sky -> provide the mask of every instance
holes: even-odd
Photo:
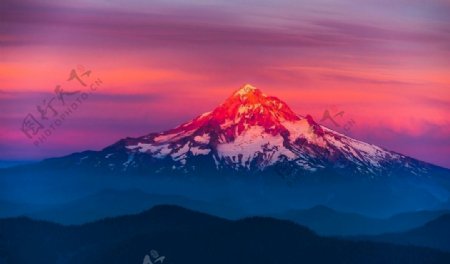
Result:
[[[311,115],[316,121],[355,138],[450,169],[450,2],[446,0],[353,0],[207,1],[153,1],[147,0],[109,1],[1,0],[0,6],[0,160],[37,160],[90,149],[99,150],[125,137],[135,137],[172,128],[214,108],[245,83],[250,83],[267,94],[279,97],[300,115]],[[321,119],[325,111],[342,114],[335,117],[337,125]],[[41,134],[52,125],[51,133]],[[56,121],[64,112],[66,117]]]

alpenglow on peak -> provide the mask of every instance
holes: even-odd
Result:
[[[251,85],[244,85],[216,108],[172,129],[157,133],[152,133],[136,138],[126,138],[95,154],[82,154],[74,164],[85,164],[103,167],[109,171],[120,172],[124,171],[139,172],[145,169],[151,174],[164,176],[182,174],[209,175],[213,172],[228,173],[270,170],[281,170],[283,175],[289,178],[307,179],[310,174],[317,174],[319,178],[331,171],[333,176],[355,175],[369,179],[391,176],[391,169],[395,168],[396,172],[405,175],[420,175],[427,176],[432,167],[405,156],[349,137],[316,123],[311,116],[301,116],[292,111],[286,103],[274,96],[266,95]]]
[[[242,96],[254,91],[258,89],[250,84],[245,84],[245,85],[241,87],[238,91],[236,91],[234,95],[238,95]]]

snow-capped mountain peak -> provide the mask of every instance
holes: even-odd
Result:
[[[281,122],[287,120],[294,121],[299,120],[299,117],[283,102],[277,98],[268,96],[264,94],[258,89],[253,86],[246,84],[238,90],[217,108],[211,112],[211,117],[217,122],[226,127],[233,125],[240,127],[247,125],[260,125],[267,128],[279,126]]]
[[[309,116],[304,117],[297,115],[282,101],[275,97],[266,95],[254,86],[247,84],[236,91],[215,109],[175,128],[161,133],[154,133],[138,138],[128,138],[105,150],[105,156],[110,157],[117,148],[123,148],[129,157],[118,167],[126,169],[140,166],[135,157],[142,154],[151,159],[154,164],[162,164],[155,167],[155,171],[195,171],[204,166],[221,170],[242,171],[265,170],[271,167],[288,164],[295,172],[302,171],[311,173],[325,169],[344,169],[348,172],[373,176],[379,176],[387,171],[386,167],[402,163],[414,169],[414,160],[393,152],[388,151],[376,146],[353,139],[318,124]],[[111,170],[119,169],[116,164],[111,164]]]

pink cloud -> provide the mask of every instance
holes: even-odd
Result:
[[[152,4],[151,9],[144,3],[132,1],[127,9],[95,3],[57,3],[53,1],[8,1],[0,3],[0,49],[2,60],[0,67],[0,85],[1,159],[36,158],[67,154],[74,151],[103,147],[122,137],[141,135],[170,128],[211,109],[220,103],[235,89],[244,83],[250,82],[268,94],[275,95],[286,101],[300,114],[312,114],[317,120],[325,108],[336,104],[357,122],[350,135],[420,158],[449,167],[450,161],[442,157],[450,156],[449,130],[450,68],[448,62],[450,42],[448,31],[448,6],[439,1],[431,1],[425,6],[417,1],[393,15],[392,11],[369,2],[349,1],[345,6],[339,7],[330,3],[319,5],[312,2],[300,8],[298,3],[280,1],[277,9],[219,2],[206,8],[190,3],[177,6],[168,4]],[[46,96],[52,93],[55,86],[66,79],[69,71],[81,63],[103,78],[105,84],[59,131],[41,148],[35,148],[19,130],[21,120]],[[388,1],[393,10],[405,5],[403,0]]]

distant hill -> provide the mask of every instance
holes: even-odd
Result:
[[[217,204],[194,200],[182,196],[174,195],[169,195],[149,194],[137,189],[127,190],[117,190],[107,189],[80,199],[67,203],[47,208],[27,215],[34,219],[45,220],[65,224],[81,224],[101,219],[107,217],[113,217],[122,215],[139,213],[156,205],[166,204],[177,205],[187,208],[200,211],[219,216],[229,218],[237,218],[243,215],[236,209]]]
[[[47,207],[46,206],[38,204],[31,204],[16,202],[14,202],[6,200],[0,200],[0,218],[12,217],[19,216],[23,215],[27,213],[31,213],[37,211],[42,210]]]
[[[157,205],[168,204],[175,205],[229,219],[237,219],[254,214],[214,201],[209,202],[192,199],[179,195],[150,194],[138,189],[121,190],[111,189],[106,189],[82,198],[58,205],[31,205],[0,201],[0,217],[28,216],[33,219],[42,220],[63,224],[81,224],[98,220],[109,217],[139,213]],[[323,206],[316,206],[308,209],[298,210],[292,210],[282,213],[267,215],[279,219],[289,220],[309,228],[321,235],[334,236],[375,235],[386,233],[401,232],[421,226],[430,221],[450,211],[419,211],[399,214],[386,219],[371,218],[360,214],[342,212]]]
[[[139,214],[107,219],[79,226],[65,226],[23,218],[0,219],[0,263],[143,263],[144,255],[165,257],[164,263],[196,263],[200,264],[245,263],[402,263],[450,263],[450,254],[429,249],[406,246],[398,246],[380,243],[348,241],[334,238],[323,238],[308,229],[291,222],[259,217],[232,221],[192,211],[176,206],[159,206]]]
[[[26,160],[0,160],[0,168],[6,168],[15,166],[20,165],[28,164],[37,162],[38,161]]]
[[[385,234],[371,237],[361,237],[361,239],[386,242],[399,244],[410,245],[414,245],[426,247],[434,248],[450,252],[450,214],[446,214],[441,216],[436,219],[431,221],[423,226],[416,228],[406,232],[398,233]]]
[[[342,212],[323,206],[316,206],[309,209],[288,211],[284,213],[270,215],[280,219],[290,220],[296,223],[307,226],[316,232],[322,235],[337,236],[381,234],[383,233],[404,231],[418,227],[440,216],[450,212],[450,211],[421,211],[398,214],[386,219],[372,218],[359,214]]]

